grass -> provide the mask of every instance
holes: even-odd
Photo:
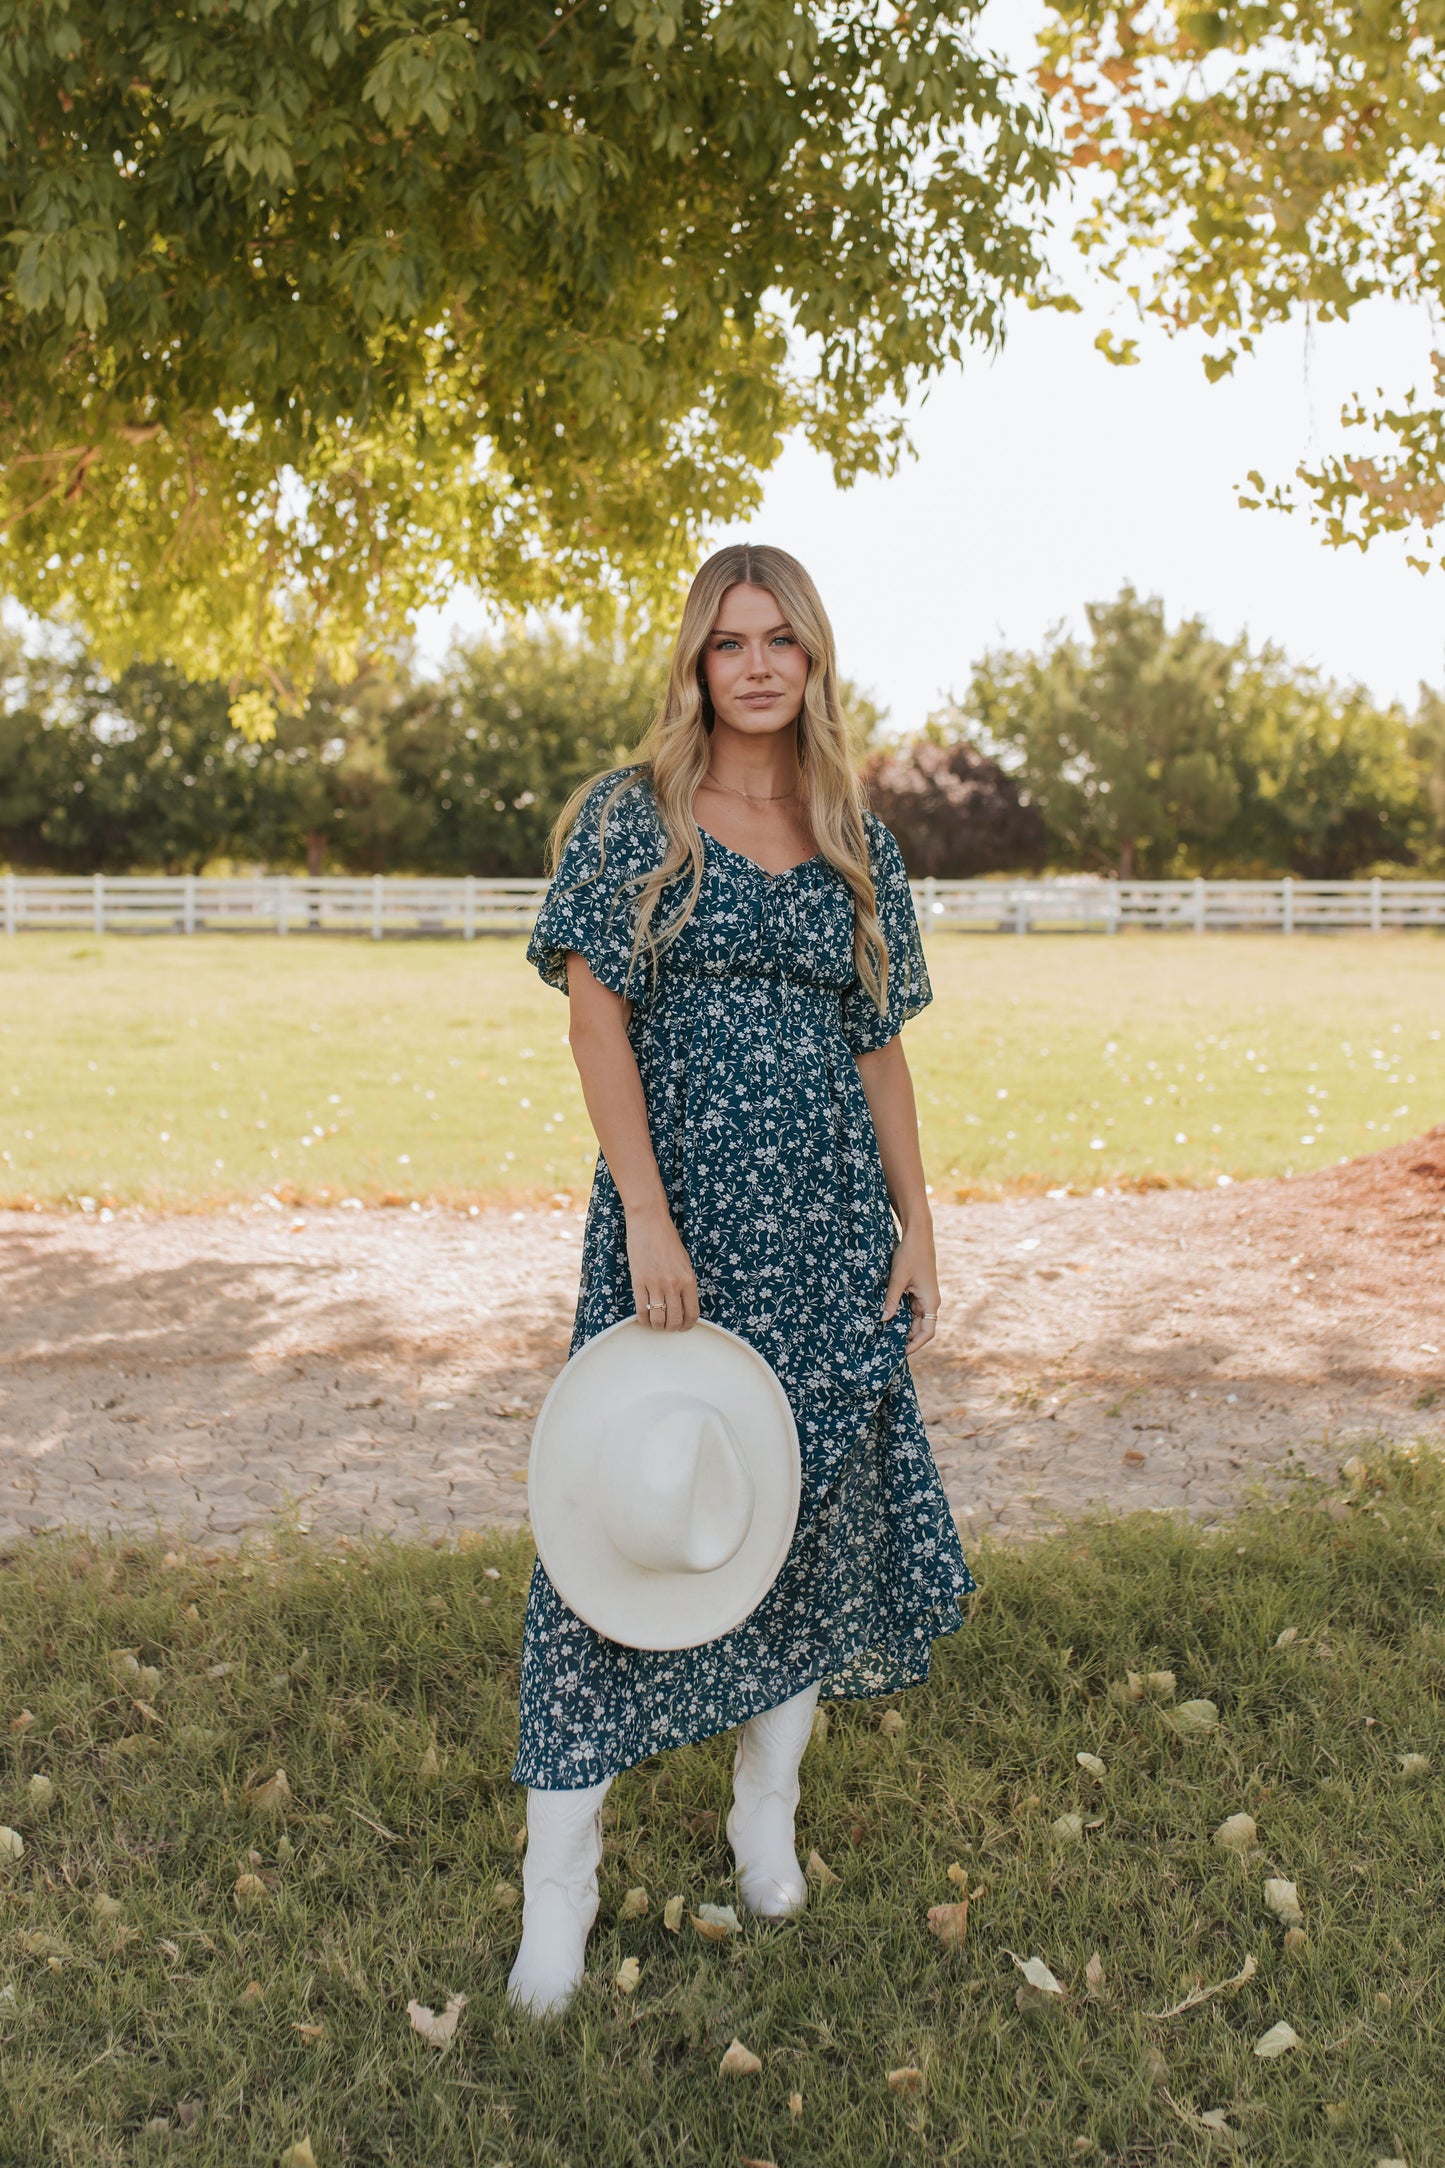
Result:
[[[597,1152],[566,1038],[566,1003],[526,965],[520,938],[450,943],[31,935],[0,945],[0,1204],[201,1209],[278,1189],[287,1201],[466,1204],[587,1193]],[[1304,1170],[1414,1135],[1445,1116],[1440,943],[1427,934],[1315,937],[992,937],[940,934],[929,943],[936,1002],[906,1030],[934,1193],[950,1198],[1056,1186],[1209,1182]]]
[[[805,1760],[799,1836],[842,1876],[786,1925],[751,1924],[722,1945],[664,1929],[665,1898],[728,1902],[726,1738],[659,1756],[615,1784],[588,1983],[561,2024],[537,2029],[507,2013],[502,1990],[516,1940],[518,1794],[508,1780],[527,1550],[499,1536],[456,1551],[379,1544],[328,1551],[293,1534],[226,1556],[43,1538],[0,1567],[4,1766],[0,1811],[26,1848],[0,1868],[0,2163],[273,2163],[305,2137],[319,2166],[784,2164],[1269,2162],[1272,2168],[1439,2161],[1445,2151],[1445,1873],[1440,1773],[1445,1763],[1445,1471],[1431,1455],[1394,1452],[1333,1493],[1307,1485],[1213,1533],[1158,1517],[1093,1522],[1018,1552],[984,1548],[969,1622],[936,1646],[933,1682],[899,1698],[902,1733],[884,1732],[878,1703],[839,1704]],[[1128,1671],[1176,1673],[1178,1696],[1217,1703],[1218,1732],[1186,1741],[1165,1698],[1124,1699]],[[946,1952],[926,1929],[927,1908],[957,1898],[950,1864],[977,1886],[964,1947]],[[467,1995],[455,2044],[440,2055],[410,2028],[407,2001],[436,2006]],[[1068,1990],[1045,2007],[1019,2009],[1014,1954],[1043,1957]],[[1267,1874],[1297,1883],[1306,1939],[1292,1951],[1261,1898]],[[1257,1851],[1222,1853],[1210,1833],[1239,1811],[1257,1820]],[[1177,2017],[1160,2017],[1195,1986],[1230,1980],[1253,1958],[1253,1977]],[[758,2075],[723,2081],[717,2065],[735,2035],[762,2059]],[[1283,2019],[1301,2043],[1277,2062],[1256,2058],[1252,2044]],[[280,1767],[294,1797],[267,1813],[246,1796]],[[619,1923],[622,1895],[639,1884],[652,1896],[647,1917]],[[895,2097],[888,2071],[920,2070],[921,2091]],[[635,1995],[612,1984],[625,1956],[641,1959]],[[1071,1842],[1050,1826],[1071,1811],[1091,1825]],[[48,1813],[30,1803],[36,1774],[56,1786]],[[1079,1751],[1103,1758],[1102,1781],[1080,1770]],[[1199,2120],[1222,2108],[1232,2140]]]

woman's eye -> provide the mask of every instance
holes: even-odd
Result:
[[[797,644],[793,635],[779,635],[775,637],[774,644],[789,646],[794,646]]]

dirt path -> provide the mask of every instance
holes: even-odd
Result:
[[[285,1212],[259,1208],[212,1217],[97,1219],[0,1214],[0,1541],[49,1526],[84,1524],[233,1536],[291,1506],[316,1531],[392,1530],[411,1535],[525,1518],[524,1468],[533,1414],[570,1341],[582,1225],[580,1213]],[[1225,1516],[1248,1485],[1296,1456],[1327,1467],[1362,1433],[1438,1437],[1445,1428],[1445,1127],[1414,1143],[1317,1176],[1216,1190],[940,1207],[936,1218],[944,1297],[939,1336],[913,1363],[936,1457],[963,1528],[1037,1529],[1096,1502]]]

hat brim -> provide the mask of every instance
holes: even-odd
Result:
[[[801,1462],[795,1418],[781,1382],[766,1358],[741,1336],[706,1319],[681,1332],[659,1332],[633,1317],[606,1328],[579,1348],[552,1383],[536,1418],[528,1467],[528,1501],[534,1539],[545,1571],[564,1603],[597,1633],[626,1646],[662,1650],[693,1648],[728,1633],[751,1615],[773,1584],[793,1542],[801,1496]],[[597,1511],[595,1462],[600,1409],[612,1414],[634,1398],[671,1387],[715,1402],[724,1410],[754,1486],[754,1508],[749,1531],[738,1551],[721,1568],[705,1573],[655,1571],[639,1567],[615,1548]]]

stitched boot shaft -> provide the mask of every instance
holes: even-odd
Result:
[[[811,1730],[819,1689],[816,1683],[788,1701],[753,1718],[740,1727],[734,1765],[734,1802],[727,1821],[727,1834],[734,1853],[740,1894],[746,1910],[767,1917],[788,1917],[801,1909],[806,1899],[806,1883],[796,1857],[794,1819],[800,1793],[798,1770]]]
[[[524,1899],[522,1940],[508,1983],[508,2002],[539,2017],[557,2014],[565,2007],[584,1973],[586,1944],[598,1910],[597,1872],[602,1850],[601,1807],[612,1778],[597,1785],[569,1792],[529,1789],[527,1796],[527,1844],[522,1871]]]

